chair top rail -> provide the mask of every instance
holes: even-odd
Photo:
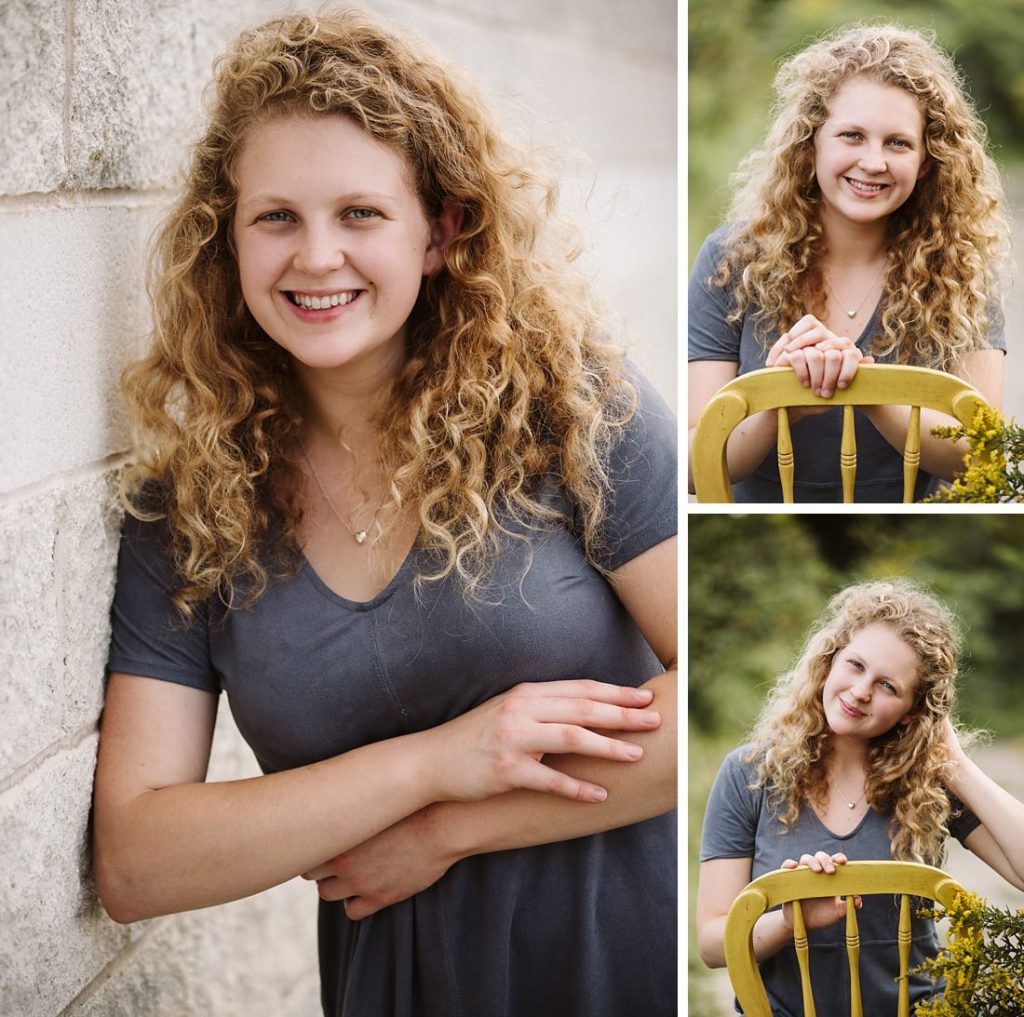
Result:
[[[766,368],[741,375],[724,386],[712,399],[741,389],[747,415],[780,406],[837,406],[844,405],[865,406],[886,404],[922,406],[940,411],[963,402],[963,415],[957,411],[957,418],[966,423],[970,423],[978,405],[985,403],[984,397],[963,379],[937,370],[897,365],[869,365],[862,365],[848,387],[825,399],[814,395],[810,388],[803,387],[790,367]]]
[[[864,861],[838,865],[833,874],[819,873],[806,868],[770,872],[751,882],[746,889],[764,895],[766,909],[793,900],[821,896],[845,896],[853,894],[906,894],[935,900],[948,907],[962,887],[946,873],[935,867],[910,862]]]

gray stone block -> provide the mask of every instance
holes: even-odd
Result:
[[[13,0],[0,5],[0,195],[50,191],[58,186],[65,174],[63,105],[65,80],[65,6],[46,0]]]
[[[149,327],[143,284],[146,238],[159,208],[142,204],[131,207],[60,207],[37,211],[23,210],[0,215],[0,251],[6,252],[0,279],[0,307],[5,308],[0,336],[5,368],[0,377],[0,403],[4,406],[7,428],[0,456],[0,493],[13,491],[52,475],[98,461],[128,446],[126,418],[118,388],[119,374],[127,361],[137,356]]]
[[[289,884],[249,899],[218,907],[155,920],[142,940],[104,974],[73,1010],[73,1017],[241,1017],[257,1014],[303,1014],[307,1017],[319,1013],[318,974],[316,964],[316,895],[309,887]],[[317,1008],[300,1011],[294,1008],[298,1000],[313,1001]]]
[[[198,86],[194,54],[193,3],[189,0],[75,0],[73,22],[69,165],[65,184],[69,189],[124,188],[141,189],[162,186],[174,180],[180,167],[189,118],[193,116]]]
[[[89,873],[88,824],[93,776],[98,739],[94,734],[46,759],[37,769],[0,796],[0,912],[4,917],[0,948],[0,1013],[29,1017],[55,1017],[105,965],[142,932],[141,928],[118,926],[108,920],[97,900]]]
[[[0,570],[6,578],[0,589],[0,713],[4,718],[5,736],[0,742],[0,780],[51,746],[96,722],[100,712],[109,630],[109,613],[121,520],[115,497],[116,478],[111,474],[100,475],[0,505]]]

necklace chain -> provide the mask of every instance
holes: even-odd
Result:
[[[884,261],[876,273],[863,297],[858,305],[853,310],[849,309],[837,294],[827,276],[825,276],[826,285],[833,296],[850,319],[855,318],[872,292],[877,281],[885,267]]]
[[[855,801],[850,802],[847,797],[842,791],[834,780],[831,781],[832,785],[839,794],[842,801],[852,812],[865,796],[866,792],[866,784],[861,793]]]
[[[344,517],[330,497],[322,481],[318,472],[307,454],[303,452],[303,457],[325,501],[334,514],[357,543],[361,545],[365,543],[369,535],[369,531],[377,521],[377,517],[383,507],[386,499],[382,499],[373,513],[367,526],[357,531],[349,521]]]

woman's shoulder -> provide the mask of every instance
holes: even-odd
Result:
[[[742,783],[747,788],[752,790],[758,785],[758,773],[759,765],[762,755],[753,743],[745,743],[731,750],[725,757],[720,768],[720,775],[724,775],[738,784]]]
[[[715,270],[727,252],[730,245],[742,228],[740,224],[726,222],[706,236],[699,250],[694,265],[694,276],[701,272],[705,275],[709,274]]]

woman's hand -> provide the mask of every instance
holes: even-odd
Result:
[[[423,764],[436,801],[450,800],[463,801],[492,797],[516,788],[527,788],[586,802],[605,801],[607,790],[546,766],[540,759],[544,754],[574,754],[631,763],[644,755],[640,746],[598,733],[594,729],[643,732],[655,729],[661,723],[658,712],[642,709],[652,701],[651,691],[586,680],[523,683],[451,721],[422,733],[422,739],[428,743]]]
[[[813,315],[806,315],[782,335],[769,351],[765,366],[791,366],[803,387],[810,387],[816,396],[829,399],[837,389],[845,389],[850,383],[861,363],[873,363],[873,358],[864,355],[851,339],[836,335]]]
[[[843,919],[846,913],[846,902],[841,896],[832,897],[812,898],[801,901],[801,907],[805,926],[808,930],[828,927]],[[791,859],[784,860],[781,867],[785,869],[795,869],[803,865],[815,872],[834,873],[837,865],[844,865],[847,860],[845,854],[839,853],[830,855],[822,850],[813,854],[803,854],[798,862]],[[785,903],[782,908],[783,922],[791,932],[793,928],[793,909],[791,903]],[[855,896],[855,906],[859,909],[862,905],[861,897]]]
[[[457,859],[441,850],[439,839],[433,835],[433,810],[428,806],[352,849],[303,874],[304,879],[317,880],[319,897],[327,901],[345,900],[345,912],[350,919],[358,920],[410,897],[436,882]]]

